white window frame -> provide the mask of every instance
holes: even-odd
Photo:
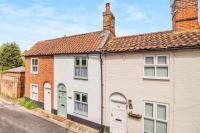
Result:
[[[38,74],[39,70],[39,58],[31,58],[31,74]],[[32,64],[33,60],[37,60],[38,64],[36,65],[34,65]],[[33,67],[37,67],[37,71],[33,71]]]
[[[30,99],[37,101],[38,101],[39,94],[38,93],[38,84],[31,84],[30,87]],[[35,100],[32,96],[32,92],[33,94],[32,90],[32,86],[37,86],[37,92],[34,93],[37,93],[37,98]]]
[[[169,55],[145,55],[144,57],[144,61],[143,74],[143,78],[146,79],[156,79],[165,80],[169,80],[170,78],[170,64],[169,66],[170,62],[170,60],[169,62],[170,58]],[[157,74],[157,68],[160,67],[167,67],[168,69],[168,77],[158,77]],[[155,67],[155,76],[145,76],[145,67]],[[158,57],[159,57],[161,56],[165,56],[167,60],[166,64],[158,64]],[[146,64],[146,59],[145,61],[146,57],[153,57],[154,64]]]
[[[144,125],[145,118],[151,120],[155,121],[154,122],[154,133],[156,133],[156,121],[158,121],[162,122],[167,123],[167,133],[169,133],[169,105],[164,103],[156,102],[148,101],[144,101],[144,112],[143,117],[144,115],[143,120],[143,133],[152,133],[150,132],[145,132]],[[160,105],[167,107],[166,108],[166,120],[162,120],[157,118],[157,106]],[[151,117],[145,116],[145,112],[146,114],[145,109],[146,105],[145,107],[146,104],[153,104],[153,117]]]
[[[83,79],[87,80],[88,78],[88,57],[86,56],[75,56],[74,59],[74,78],[77,79]],[[75,75],[76,71],[75,67],[76,69],[76,67],[85,68],[87,68],[87,76],[85,77],[81,76],[77,76]],[[86,66],[82,66],[82,59],[85,58],[86,58]],[[80,63],[78,67],[76,64],[76,59],[79,59],[80,62],[78,63]]]
[[[88,94],[87,93],[79,92],[75,91],[74,94],[74,113],[86,116],[88,116],[88,112],[89,108],[88,107]],[[82,104],[80,105],[85,104],[87,105],[87,112],[86,113],[81,111],[76,111],[75,108],[75,104],[76,102]],[[87,103],[82,101],[82,95],[86,95],[87,97]],[[80,101],[75,100],[75,94],[79,94],[80,96]]]

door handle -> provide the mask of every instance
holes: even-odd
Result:
[[[119,119],[114,119],[117,121],[121,122],[123,120]]]
[[[61,104],[61,106],[66,106],[63,104]]]

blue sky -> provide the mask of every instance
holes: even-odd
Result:
[[[168,30],[172,28],[171,27],[170,0],[0,0],[0,44],[7,42],[17,42],[22,50],[28,49],[33,46],[36,41],[42,40],[49,39],[57,37],[61,37],[65,35],[70,35],[100,30],[102,29],[102,14],[106,2],[110,2],[112,11],[116,18],[116,32],[117,36],[128,35],[149,32]]]

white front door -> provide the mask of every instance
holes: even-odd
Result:
[[[127,133],[127,117],[126,104],[122,103],[116,102],[111,101],[111,107],[110,122],[110,132],[113,133]]]
[[[45,89],[44,87],[44,110],[49,111],[47,112],[51,112],[51,89],[46,87]]]

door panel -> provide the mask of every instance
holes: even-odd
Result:
[[[44,88],[44,109],[49,112],[51,112],[51,89],[49,88]]]
[[[111,133],[127,133],[127,117],[126,104],[119,103],[113,102],[111,102],[111,109],[110,124],[110,129]]]
[[[60,88],[59,86],[58,97],[58,115],[60,115],[66,117],[67,115],[67,94],[64,87],[62,85]]]

